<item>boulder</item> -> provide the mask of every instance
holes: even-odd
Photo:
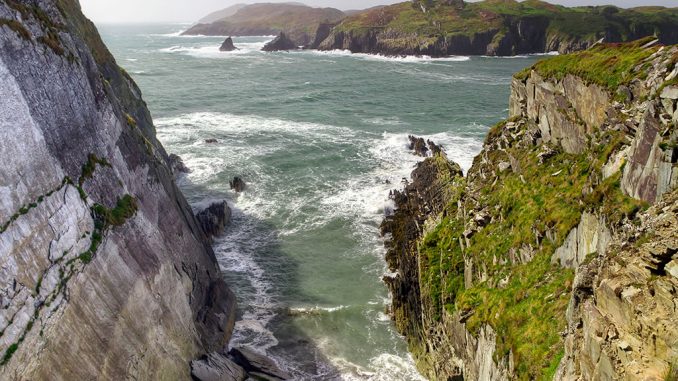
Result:
[[[235,362],[240,364],[249,374],[257,376],[253,378],[261,378],[274,381],[279,380],[287,380],[292,378],[291,375],[283,371],[276,365],[274,361],[264,355],[261,354],[246,348],[238,347],[232,349],[229,353]]]
[[[224,233],[226,227],[230,221],[231,217],[231,210],[226,201],[221,201],[223,202],[214,203],[204,210],[198,213],[196,217],[204,233],[211,238],[216,237]]]
[[[238,50],[239,49],[235,47],[233,43],[232,37],[228,37],[222,44],[219,50],[223,52],[226,52]]]
[[[191,173],[191,171],[184,163],[181,157],[175,154],[170,154],[168,162],[170,168],[175,178],[181,174]]]
[[[246,187],[246,183],[240,177],[236,176],[234,179],[229,182],[230,188],[231,190],[235,190],[236,193],[240,193],[244,191]]]
[[[275,51],[283,51],[296,50],[300,47],[296,44],[287,36],[282,32],[273,40],[265,45],[262,49],[262,51],[272,52]]]
[[[244,369],[224,355],[220,353],[211,353],[191,362],[191,375],[194,380],[199,381],[242,381],[246,379],[247,375]]]

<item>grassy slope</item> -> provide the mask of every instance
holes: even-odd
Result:
[[[445,36],[459,34],[468,35],[493,29],[501,29],[508,17],[547,17],[550,21],[549,33],[555,33],[568,37],[581,37],[593,36],[609,27],[619,30],[623,37],[639,24],[678,23],[678,8],[668,9],[657,7],[647,7],[625,10],[614,7],[584,7],[568,8],[536,0],[529,0],[522,2],[510,0],[487,0],[475,3],[468,3],[462,11],[446,5],[439,5],[429,9],[426,14],[409,2],[401,3],[378,9],[370,10],[347,17],[337,29],[341,31],[352,31],[371,28],[387,28],[407,33],[415,32],[422,36]]]
[[[611,48],[609,44],[605,45],[599,45],[588,50],[571,55],[557,56],[547,60],[541,61],[517,74],[517,78],[525,78],[531,70],[535,70],[544,77],[559,80],[563,79],[566,74],[570,73],[578,76],[589,83],[594,83],[613,91],[617,89],[620,85],[629,83],[636,75],[632,70],[642,61],[656,51],[659,47],[641,48],[655,38],[650,37],[627,44],[617,45]]]
[[[311,35],[315,34],[318,24],[325,22],[336,22],[340,20],[345,16],[343,12],[333,8],[314,8],[301,5],[279,4],[254,4],[242,8],[235,14],[209,25],[213,28],[230,31],[247,30],[260,30],[285,31],[289,33],[305,33]]]
[[[498,334],[498,359],[513,352],[518,379],[551,379],[562,356],[562,344],[560,333],[566,328],[565,313],[570,296],[573,272],[551,264],[551,258],[556,248],[562,245],[566,236],[579,222],[582,212],[589,210],[599,210],[612,222],[621,220],[622,216],[632,216],[645,205],[622,194],[619,184],[621,173],[601,182],[599,173],[611,154],[624,144],[624,134],[614,131],[597,133],[600,144],[593,145],[584,154],[576,155],[559,152],[540,165],[537,157],[541,147],[510,147],[506,151],[520,162],[520,174],[510,170],[499,174],[497,181],[491,176],[485,180],[477,175],[482,167],[489,174],[507,155],[497,150],[486,151],[490,164],[483,164],[479,158],[470,172],[466,194],[474,194],[475,201],[463,195],[460,199],[466,211],[480,204],[493,216],[492,222],[470,238],[470,245],[463,252],[459,242],[465,229],[465,218],[459,217],[457,199],[452,200],[447,207],[446,218],[420,242],[422,299],[432,306],[429,312],[435,320],[445,313],[459,312],[468,317],[467,327],[474,334],[485,324],[491,325]],[[602,46],[594,51],[552,58],[536,64],[535,68],[550,77],[562,78],[567,73],[577,74],[596,82],[615,84],[627,79],[623,73],[646,58],[655,49],[640,49],[636,43],[628,46]],[[464,287],[464,257],[474,259],[474,271],[482,270],[488,275],[485,281],[476,281],[469,290]],[[526,264],[511,264],[509,252],[529,245],[536,249],[534,259]],[[489,145],[503,134],[512,140],[505,132],[506,121],[491,129],[487,139]],[[610,78],[605,78],[601,70],[605,67],[611,68]],[[590,187],[594,191],[584,196],[582,190]]]

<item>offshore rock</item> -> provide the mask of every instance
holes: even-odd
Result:
[[[410,142],[409,147],[410,150],[414,151],[415,154],[422,157],[427,157],[428,152],[428,148],[424,139],[420,137],[416,137],[409,134],[408,138]]]
[[[0,310],[0,380],[190,379],[190,360],[225,346],[231,335],[235,317],[235,298],[223,280],[213,252],[190,207],[174,181],[167,154],[156,138],[154,125],[136,84],[118,65],[101,40],[93,24],[83,16],[77,0],[0,1],[0,107]]]
[[[223,234],[226,227],[230,222],[232,212],[226,201],[212,204],[207,208],[196,215],[198,221],[203,231],[208,237],[213,238],[217,237]]]
[[[236,193],[240,193],[244,191],[246,187],[246,184],[244,180],[240,177],[236,176],[229,182],[230,188],[230,189],[235,191]]]
[[[284,51],[295,50],[299,49],[299,46],[295,44],[296,43],[286,36],[284,32],[281,32],[276,38],[265,45],[262,49],[262,51],[272,52],[277,51]]]
[[[239,49],[234,46],[234,45],[232,37],[228,37],[222,44],[219,49],[220,51],[225,52],[234,51]]]

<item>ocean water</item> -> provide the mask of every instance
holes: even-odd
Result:
[[[450,157],[467,169],[480,149],[488,128],[506,116],[511,75],[536,61],[538,57],[496,58],[473,57],[427,58],[392,58],[336,52],[263,53],[258,50],[273,37],[235,37],[236,52],[224,53],[217,51],[223,37],[179,37],[186,25],[99,25],[103,37],[118,61],[138,82],[155,120],[158,136],[169,152],[179,154],[193,171],[178,182],[195,210],[226,198],[235,212],[226,234],[215,242],[215,250],[225,278],[239,298],[239,313],[232,345],[245,345],[266,353],[301,380],[421,380],[403,338],[397,334],[387,313],[389,295],[380,278],[388,271],[378,227],[389,205],[388,190],[399,187],[419,159],[407,151],[407,134],[419,134],[444,145]],[[240,196],[229,190],[228,180],[240,175],[249,186]],[[206,144],[205,139],[218,139],[218,144]]]

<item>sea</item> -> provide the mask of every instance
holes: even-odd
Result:
[[[385,249],[378,230],[384,215],[393,208],[388,191],[399,188],[420,159],[408,151],[408,134],[419,135],[443,145],[449,157],[467,170],[481,149],[488,128],[507,117],[511,75],[539,60],[538,55],[504,58],[459,56],[435,59],[428,57],[387,57],[338,51],[302,51],[267,53],[259,51],[273,36],[234,37],[236,52],[219,52],[224,37],[181,37],[188,24],[110,25],[97,25],[117,61],[138,83],[155,121],[158,136],[168,152],[180,155],[192,172],[178,179],[178,184],[196,212],[216,201],[227,200],[234,214],[226,233],[213,244],[224,277],[238,298],[238,317],[231,346],[245,346],[266,354],[298,380],[421,380],[403,337],[397,333],[388,312],[390,296],[381,278],[389,272],[384,259]],[[240,195],[230,190],[229,181],[238,175],[248,184]]]

